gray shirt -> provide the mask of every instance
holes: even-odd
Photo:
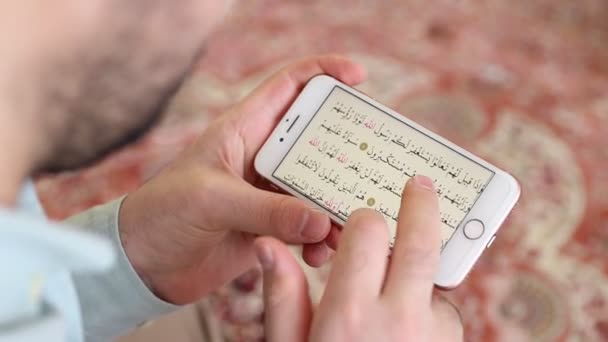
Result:
[[[43,215],[32,185],[27,183],[20,197],[17,210],[0,209],[0,293],[0,342],[41,340],[62,342],[107,341],[153,318],[178,308],[157,298],[142,281],[132,267],[122,247],[118,230],[118,215],[123,198],[93,208],[59,223],[50,222]]]

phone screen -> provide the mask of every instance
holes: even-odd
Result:
[[[399,120],[339,86],[335,86],[272,174],[275,178],[345,221],[351,212],[362,207],[372,208],[383,214],[389,226],[392,246],[394,241],[402,190],[409,178],[419,174],[431,177],[440,199],[442,250],[494,175],[494,172]]]

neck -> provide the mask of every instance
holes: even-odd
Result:
[[[0,207],[12,207],[15,203],[23,182],[27,179],[34,168],[35,163],[34,152],[34,145],[32,132],[25,129],[25,122],[18,122],[19,117],[8,112],[4,111],[0,111]]]

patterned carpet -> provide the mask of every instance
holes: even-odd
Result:
[[[523,197],[491,249],[486,252],[464,285],[449,294],[462,308],[468,341],[608,341],[608,2],[603,0],[463,1],[297,1],[240,1],[230,19],[208,44],[208,53],[173,103],[162,126],[143,142],[84,172],[39,180],[38,188],[49,215],[58,219],[136,188],[144,180],[154,175],[203,129],[210,118],[218,115],[288,59],[316,53],[343,51],[368,66],[370,78],[360,89],[408,116],[513,173],[523,184]],[[256,269],[214,294],[211,303],[221,335],[232,342],[262,340],[260,288]],[[309,272],[317,296],[327,270]]]

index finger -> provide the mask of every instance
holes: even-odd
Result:
[[[409,181],[404,190],[399,214],[396,240],[391,258],[387,279],[383,294],[395,299],[408,301],[409,305],[414,301],[419,304],[428,306],[431,301],[434,284],[434,277],[438,269],[439,263],[441,242],[440,237],[440,221],[437,195],[433,189],[432,181],[428,177],[416,176]]]
[[[344,228],[340,243],[333,262],[332,268],[322,300],[326,305],[343,310],[345,304],[349,302],[357,304],[379,296],[385,278],[389,240],[388,230],[384,218],[377,212],[371,209],[358,209],[350,214]]]
[[[325,74],[333,77],[349,85],[355,85],[363,81],[366,76],[364,67],[348,58],[340,55],[322,55],[301,60],[290,64],[280,70],[259,86],[236,107],[234,113],[237,126],[245,143],[246,153],[246,165],[252,164],[255,155],[282,116],[287,110],[306,83],[315,76]]]

